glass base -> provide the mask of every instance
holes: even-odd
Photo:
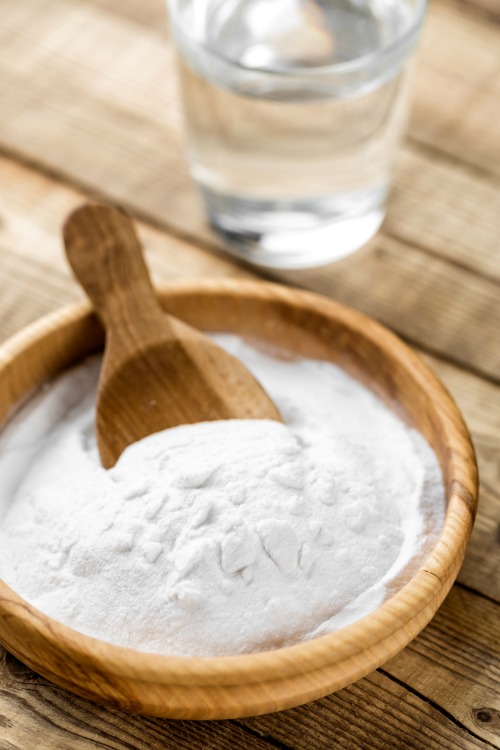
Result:
[[[318,200],[282,203],[266,201],[251,201],[244,199],[224,196],[202,188],[202,192],[211,224],[224,241],[228,252],[246,261],[265,268],[298,269],[325,265],[341,259],[359,249],[371,239],[379,228],[384,218],[387,189],[383,186],[374,190],[338,197]]]

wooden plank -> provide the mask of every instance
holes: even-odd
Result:
[[[412,137],[442,151],[454,159],[477,167],[498,178],[500,174],[500,151],[498,139],[498,123],[500,84],[500,28],[457,3],[444,3],[434,2],[431,7],[419,56],[419,68],[415,83],[414,108],[410,131]],[[498,7],[497,0],[491,0]]]
[[[88,0],[92,3],[107,9],[111,12],[115,13],[144,25],[158,29],[158,30],[163,33],[168,22],[166,4],[163,0],[130,0],[122,0],[118,3],[114,0]]]
[[[455,586],[448,598],[431,623],[411,645],[384,666],[384,670],[410,685],[419,693],[442,707],[459,722],[488,741],[495,747],[500,747],[500,639],[500,622],[498,606]]]
[[[459,576],[458,580],[472,589],[484,593],[499,605],[500,601],[500,526],[499,521],[500,499],[498,491],[493,491],[483,485],[480,497],[481,510],[477,518],[465,560]]]
[[[418,247],[460,266],[493,279],[500,280],[500,257],[498,251],[498,238],[500,234],[500,185],[482,175],[472,175],[466,167],[420,152],[413,147],[401,150],[395,177],[394,189],[390,197],[388,214],[383,227],[383,233],[409,245]]]
[[[142,0],[138,2],[134,0],[123,0],[119,5],[113,0],[90,0],[88,1],[106,8],[110,11],[136,21],[147,26],[158,26],[165,22],[166,11],[164,0]],[[473,13],[480,13],[490,21],[497,22],[500,18],[500,9],[497,0],[439,0],[456,7],[460,10],[466,9]]]
[[[500,22],[500,7],[497,0],[447,0],[460,8],[465,9],[472,13],[477,13],[481,15],[489,21],[493,23],[497,23]]]
[[[466,731],[454,718],[443,713],[438,706],[394,681],[386,674],[378,671],[347,689],[319,701],[279,714],[263,716],[244,720],[244,724],[263,733],[268,734],[292,747],[302,750],[319,750],[350,747],[354,736],[359,743],[355,747],[369,750],[407,749],[412,750],[442,750],[449,747],[455,750],[473,747],[489,748],[493,745]],[[380,722],[381,715],[385,721]]]
[[[499,747],[500,731],[495,719],[500,708],[498,688],[500,626],[497,608],[472,594],[455,590],[434,620],[416,640],[384,668],[383,674],[375,673],[339,693],[293,710],[232,722],[175,722],[136,717],[96,706],[56,688],[3,651],[0,663],[0,714],[3,724],[1,736],[18,748],[40,748],[72,747],[83,750],[88,747],[132,748],[138,750],[156,745],[167,748],[220,748],[245,747],[263,749],[269,740],[277,740],[282,750],[316,750],[327,747],[340,747],[344,750],[364,748],[383,750],[390,747],[429,750],[449,747],[465,749]],[[470,638],[474,623],[487,621],[487,628]],[[253,730],[253,736],[244,735],[243,728]],[[441,630],[446,639],[439,641]]]
[[[233,750],[237,747],[259,750],[270,750],[275,744],[250,732],[236,722],[176,722],[136,716],[98,706],[55,687],[46,680],[30,670],[0,647],[0,748],[11,750],[99,750],[148,750],[155,748],[178,750],[192,750],[196,748],[211,750]]]
[[[409,252],[408,246],[397,240],[378,236],[367,250],[349,258],[327,271],[323,269],[281,273],[282,278],[315,290],[358,308],[383,322],[416,345],[461,364],[493,379],[498,379],[500,371],[500,310],[497,302],[499,294],[499,284],[415,247]]]
[[[455,587],[431,623],[407,648],[384,666],[382,672],[411,688],[413,696],[417,695],[419,710],[424,709],[420,701],[427,701],[425,711],[432,715],[432,709],[436,709],[457,727],[468,729],[472,737],[481,738],[491,747],[500,747],[500,642],[498,606]],[[282,722],[282,714],[277,714],[245,720],[245,725],[257,728],[291,744],[298,740],[301,750],[310,750],[333,746],[336,741],[341,748],[352,730],[364,736],[363,748],[414,747],[432,748],[433,740],[437,747],[463,747],[463,740],[454,740],[436,733],[432,739],[421,731],[426,723],[423,716],[416,714],[413,706],[414,698],[406,694],[395,700],[397,687],[381,680],[380,675],[372,675],[348,689],[321,701],[286,712],[287,723]],[[375,730],[371,716],[385,716],[385,727]],[[375,687],[376,699],[364,691],[371,692]],[[388,704],[392,710],[385,711]]]
[[[151,216],[177,215],[177,227],[189,226],[193,201],[186,203],[187,170],[182,155],[181,121],[176,101],[172,51],[167,43],[165,31],[146,29],[101,7],[77,0],[69,5],[62,0],[29,0],[25,3],[5,0],[0,26],[0,42],[4,51],[0,61],[0,138],[5,147],[61,172],[95,190],[130,204],[130,196],[136,196],[139,207]],[[199,210],[194,225],[199,224],[201,215]]]
[[[52,273],[49,267],[36,262],[29,263],[4,247],[0,247],[0,289],[1,301],[0,328],[0,339],[4,339],[32,321],[62,304],[72,301],[79,296],[77,292],[68,287],[63,275],[58,272]]]
[[[377,673],[338,694],[294,710],[240,722],[176,722],[133,716],[94,705],[56,688],[0,649],[0,710],[1,714],[0,735],[4,747],[27,750],[36,746],[37,750],[104,748],[139,750],[152,747],[218,750],[240,748],[263,750],[270,747],[312,749],[330,747],[355,748],[385,749],[394,746],[394,738],[403,738],[408,749],[437,750],[447,745],[468,750],[487,748],[487,744],[472,735],[440,713],[438,709],[383,675]],[[395,703],[390,722],[379,720],[388,703]]]
[[[6,337],[39,316],[61,305],[84,296],[73,279],[64,255],[60,231],[65,216],[85,199],[84,195],[0,157],[0,204],[2,208],[2,221],[0,225],[0,276],[2,283],[0,326],[0,338]],[[163,282],[189,276],[245,276],[251,274],[223,257],[212,256],[194,246],[151,227],[141,225],[141,235],[155,279]]]

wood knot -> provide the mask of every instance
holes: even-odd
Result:
[[[481,707],[483,708],[472,709],[472,713],[476,724],[482,728],[496,733],[500,733],[500,711],[489,707]]]
[[[481,709],[477,711],[476,715],[476,719],[481,722],[486,723],[492,722],[493,718],[491,712],[486,709]]]

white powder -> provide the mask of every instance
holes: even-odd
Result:
[[[438,462],[424,439],[397,419],[375,396],[331,363],[307,360],[285,361],[260,352],[233,336],[217,335],[216,340],[242,360],[264,385],[283,415],[287,426],[271,421],[226,421],[183,426],[157,433],[129,447],[111,471],[101,468],[94,436],[94,403],[99,361],[95,357],[61,377],[15,418],[0,441],[0,495],[4,500],[0,540],[0,572],[10,586],[45,613],[89,635],[144,650],[183,655],[220,655],[262,650],[307,639],[350,623],[380,605],[395,579],[399,586],[437,538],[444,518],[444,490]]]

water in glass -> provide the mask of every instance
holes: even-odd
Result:
[[[170,0],[178,54],[193,176],[201,189],[211,222],[238,254],[263,265],[297,267],[319,264],[338,258],[363,245],[376,232],[383,218],[393,159],[405,119],[408,67],[405,61],[413,44],[412,26],[420,0]]]

